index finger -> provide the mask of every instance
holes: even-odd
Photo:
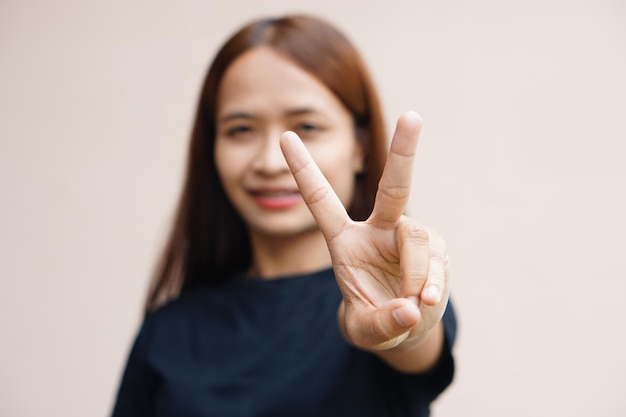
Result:
[[[413,164],[421,126],[421,117],[416,112],[407,112],[399,118],[390,148],[389,154],[380,180],[373,211],[369,221],[383,228],[395,227],[405,210],[410,194],[410,190],[413,173]]]
[[[280,145],[288,165],[296,181],[301,194],[326,239],[330,240],[339,234],[351,220],[343,204],[332,188],[327,180],[296,133],[288,131],[282,134],[280,140]]]

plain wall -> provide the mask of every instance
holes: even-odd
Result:
[[[421,113],[424,121],[411,204],[413,217],[439,230],[447,239],[451,259],[453,295],[461,321],[457,349],[458,372],[453,385],[434,405],[435,416],[499,417],[532,416],[625,416],[626,289],[625,170],[626,135],[626,3],[620,0],[428,1],[341,2],[336,0],[300,1],[166,1],[1,0],[0,5],[0,257],[3,284],[0,293],[0,416],[108,416],[127,354],[138,327],[148,278],[165,236],[180,189],[189,133],[200,83],[217,47],[239,26],[255,16],[288,12],[315,12],[340,26],[361,50],[380,89],[391,133],[396,117],[409,108]]]

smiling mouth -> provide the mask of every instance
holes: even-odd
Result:
[[[302,201],[302,197],[299,191],[282,190],[278,191],[252,191],[251,194],[257,204],[266,209],[283,209],[291,207]]]

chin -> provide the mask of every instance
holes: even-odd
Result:
[[[261,227],[252,227],[250,230],[252,234],[255,234],[264,239],[290,239],[299,238],[311,235],[322,234],[315,222],[308,224],[291,225],[283,221],[281,224],[269,225],[264,225]]]

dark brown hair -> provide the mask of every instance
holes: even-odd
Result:
[[[191,137],[185,183],[168,240],[155,272],[146,303],[146,314],[161,304],[178,296],[180,292],[190,290],[201,285],[216,284],[248,269],[253,260],[246,225],[226,196],[218,177],[214,161],[215,124],[217,90],[223,75],[235,59],[250,49],[260,46],[271,47],[317,78],[333,92],[353,116],[357,139],[362,143],[365,156],[365,170],[356,176],[354,199],[348,211],[354,220],[365,220],[372,210],[378,182],[386,159],[386,144],[384,124],[377,95],[367,70],[357,51],[344,35],[326,21],[310,16],[290,16],[274,19],[264,19],[253,21],[234,34],[217,53],[203,84]]]

